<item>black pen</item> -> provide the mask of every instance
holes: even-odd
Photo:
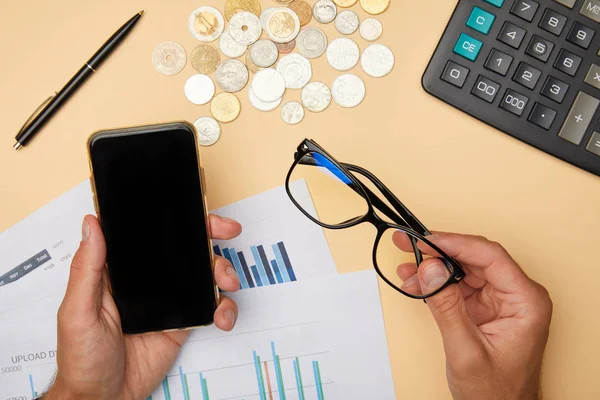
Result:
[[[54,95],[48,98],[32,115],[25,123],[16,136],[16,143],[13,149],[18,149],[29,141],[72,95],[114,50],[133,28],[143,13],[143,9],[130,19],[107,40],[104,44],[61,90]]]

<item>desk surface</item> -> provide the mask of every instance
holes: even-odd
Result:
[[[600,319],[596,308],[600,301],[600,263],[594,253],[598,245],[600,179],[553,158],[479,122],[425,94],[419,81],[456,2],[447,0],[431,3],[394,0],[389,10],[380,17],[385,31],[380,41],[389,45],[396,55],[396,67],[390,76],[379,80],[367,77],[358,66],[353,72],[365,79],[368,94],[362,106],[348,111],[333,104],[324,114],[308,114],[301,124],[291,127],[282,122],[278,111],[264,114],[250,107],[245,90],[239,94],[243,110],[237,121],[223,126],[223,136],[216,146],[202,149],[212,209],[283,184],[296,145],[306,136],[314,138],[340,159],[362,165],[375,173],[432,229],[483,234],[504,244],[528,273],[548,288],[556,305],[543,374],[543,388],[547,399],[600,398],[597,376],[600,371]],[[184,81],[194,72],[190,64],[178,76],[166,77],[155,72],[150,59],[155,45],[167,40],[179,41],[190,52],[196,43],[186,28],[189,12],[203,4],[222,8],[222,0],[168,2],[155,0],[85,2],[69,0],[51,2],[3,1],[0,77],[2,86],[0,128],[0,232],[89,176],[84,140],[97,129],[185,119],[191,121],[209,114],[208,106],[193,106],[183,95]],[[449,399],[445,378],[444,353],[438,331],[424,303],[410,300],[382,286],[382,297],[397,398]],[[14,135],[33,109],[50,94],[59,89],[114,30],[141,8],[147,12],[129,38],[25,149],[13,151]],[[368,227],[326,234],[340,272],[369,268],[373,232]],[[313,62],[314,78],[331,84],[336,75],[323,56]],[[299,99],[299,91],[287,91],[285,100]],[[331,24],[324,28],[330,38],[338,36]],[[262,0],[264,8],[276,5],[272,0]],[[367,44],[355,33],[361,49]],[[354,9],[362,18],[366,15],[356,5]]]

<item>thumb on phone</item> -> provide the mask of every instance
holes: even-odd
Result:
[[[82,230],[82,240],[79,248],[73,258],[71,265],[70,272],[64,303],[69,304],[69,308],[70,312],[81,313],[88,313],[97,311],[101,304],[100,300],[102,292],[103,278],[106,256],[106,245],[100,225],[96,217],[88,215],[83,219]]]

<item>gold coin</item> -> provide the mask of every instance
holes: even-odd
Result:
[[[295,26],[295,22],[292,16],[288,13],[278,12],[270,19],[269,24],[269,28],[272,33],[276,36],[282,38],[288,37],[294,32]]]
[[[245,62],[246,66],[250,72],[255,73],[259,71],[260,69],[251,59],[250,55],[250,51],[249,48],[246,52],[245,57]]]
[[[209,74],[215,71],[221,59],[221,56],[218,50],[211,46],[205,44],[201,44],[194,48],[191,55],[191,62],[193,67],[199,72],[203,74]]]
[[[300,22],[300,26],[304,26],[310,22],[312,18],[312,8],[306,1],[302,0],[294,0],[287,6],[298,15]]]
[[[209,36],[214,34],[217,30],[220,24],[216,15],[210,12],[200,12],[194,20],[194,28],[197,33],[205,36]]]
[[[250,12],[254,14],[259,17],[261,13],[261,8],[260,4],[258,0],[226,0],[225,5],[225,16],[228,21],[230,20],[232,16],[239,12],[244,11]]]
[[[360,4],[364,11],[370,14],[377,15],[382,13],[386,11],[390,6],[391,0],[360,0]]]
[[[239,100],[234,94],[228,93],[221,93],[216,96],[212,99],[210,106],[211,113],[216,120],[223,123],[228,123],[234,121],[238,117],[241,110],[241,105]]]
[[[292,42],[282,43],[275,43],[279,53],[283,54],[287,54],[291,52],[295,48],[296,44],[295,40],[290,41]]]
[[[286,5],[290,3],[295,0],[275,0],[275,2],[281,5]]]
[[[345,8],[353,6],[357,1],[358,0],[333,0],[333,1],[337,6]]]

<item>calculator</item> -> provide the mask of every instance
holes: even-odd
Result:
[[[592,173],[600,176],[600,0],[460,0],[425,72],[422,83],[425,90],[447,103],[504,132],[547,153]]]

